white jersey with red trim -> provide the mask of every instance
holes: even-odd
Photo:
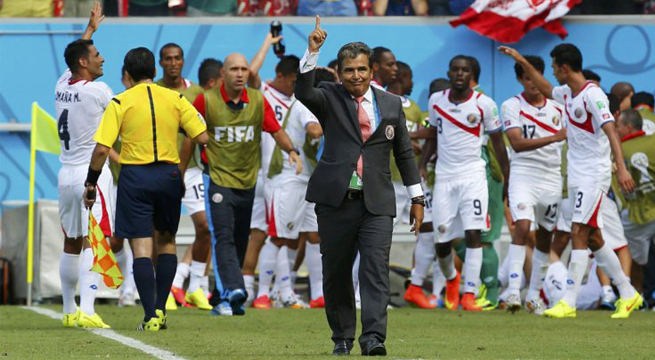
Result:
[[[567,158],[568,165],[567,172],[569,187],[579,187],[583,185],[597,186],[604,191],[608,191],[611,181],[611,174],[612,164],[610,156],[610,146],[608,138],[602,129],[602,125],[615,121],[610,111],[608,98],[600,88],[591,82],[587,82],[577,94],[573,94],[568,85],[555,87],[552,92],[552,98],[563,105],[566,117],[568,147]]]
[[[112,98],[113,93],[109,86],[102,82],[81,80],[71,81],[71,72],[67,69],[58,81],[55,90],[55,105],[58,131],[61,142],[61,151],[60,160],[62,164],[71,165],[89,164],[96,143],[93,138],[98,128],[105,110]]]
[[[510,129],[517,128],[521,130],[523,138],[530,139],[546,138],[555,134],[562,129],[562,109],[556,102],[547,99],[543,106],[537,107],[526,100],[522,93],[505,101],[501,107],[501,116],[505,133]],[[519,152],[510,149],[510,177],[516,174],[542,179],[547,176],[548,183],[554,179],[553,183],[560,187],[561,171],[561,153],[564,142],[557,142],[534,150]]]
[[[474,174],[485,175],[485,162],[481,156],[481,148],[483,144],[483,137],[484,131],[491,133],[501,130],[502,126],[499,119],[498,110],[495,102],[484,94],[473,91],[468,99],[460,103],[452,103],[449,97],[450,89],[433,94],[429,100],[429,123],[437,129],[438,158],[437,159],[436,172],[438,180],[468,176]]]
[[[281,127],[286,116],[290,106],[294,99],[293,95],[290,97],[280,92],[269,84],[263,83],[261,90],[273,110],[274,110],[278,123],[279,123]],[[261,170],[265,178],[267,176],[273,151],[276,144],[271,134],[263,132],[261,142]]]

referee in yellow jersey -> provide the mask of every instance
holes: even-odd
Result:
[[[114,142],[121,136],[122,147],[119,159],[121,166],[118,188],[115,237],[128,238],[134,253],[133,274],[145,314],[144,321],[137,329],[155,331],[166,327],[165,304],[172,285],[177,265],[177,261],[174,237],[177,232],[184,189],[182,172],[178,166],[180,162],[177,145],[177,135],[181,128],[195,143],[204,144],[208,141],[204,119],[188,101],[176,91],[167,89],[152,83],[156,73],[154,56],[150,50],[142,47],[130,50],[125,56],[124,65],[131,88],[113,98],[106,110],[99,128],[94,138],[97,144],[93,153],[86,181],[85,204],[91,208],[95,198],[95,186],[103,165]],[[158,253],[156,271],[152,262],[153,232]]]

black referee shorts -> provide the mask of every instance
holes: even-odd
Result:
[[[153,236],[153,228],[160,233],[168,232],[174,235],[177,231],[180,219],[181,203],[185,190],[178,166],[174,164],[162,163],[155,163],[146,165],[122,165],[118,183],[118,189],[116,209],[116,227],[115,236],[121,238],[140,238]]]

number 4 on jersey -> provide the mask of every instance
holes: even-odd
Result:
[[[60,140],[64,142],[64,146],[66,150],[70,150],[69,146],[70,140],[70,135],[68,131],[68,110],[66,109],[62,111],[62,112],[58,120],[58,132]]]

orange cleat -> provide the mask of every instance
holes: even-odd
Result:
[[[260,309],[267,309],[265,310],[271,309],[271,302],[269,296],[265,295],[264,295],[260,297],[259,297],[253,301],[252,306],[253,308]]]
[[[458,270],[456,277],[451,280],[447,280],[446,284],[446,288],[445,307],[449,310],[456,310],[459,306],[459,300],[460,278],[461,276]]]
[[[178,304],[179,305],[186,307],[188,307],[186,302],[185,300],[186,294],[184,290],[180,288],[173,286],[171,288],[171,292],[175,300]]]
[[[404,295],[404,300],[419,307],[423,309],[433,309],[436,307],[431,304],[428,300],[420,287],[412,284],[410,284],[406,291]]]
[[[310,304],[309,302],[310,308],[324,308],[325,306],[325,300],[323,296],[322,296],[314,300],[310,300]]]
[[[476,299],[474,294],[472,293],[465,293],[462,297],[461,301],[462,307],[463,310],[468,311],[482,311],[482,307],[478,306],[476,303]]]

